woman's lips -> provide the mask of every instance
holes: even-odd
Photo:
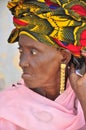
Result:
[[[23,73],[22,76],[22,78],[26,79],[31,77],[31,75],[26,73]]]

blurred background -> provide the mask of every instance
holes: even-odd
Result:
[[[13,44],[9,44],[7,41],[8,37],[9,37],[10,33],[14,27],[12,23],[12,17],[10,12],[7,7],[7,4],[8,0],[0,0],[0,90],[2,90],[7,87],[8,87],[12,84],[15,83],[20,80],[21,76],[21,70],[18,64],[19,62],[19,53],[17,47],[18,49],[18,45],[17,43]]]

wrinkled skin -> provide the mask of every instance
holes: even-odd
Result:
[[[21,69],[22,67],[23,72],[22,77],[23,78],[25,83],[28,88],[30,88],[44,96],[45,96],[51,99],[55,99],[59,94],[60,84],[60,64],[66,59],[65,52],[62,53],[61,51],[56,49],[56,48],[49,46],[34,40],[25,35],[20,35],[19,42],[20,60],[20,64],[19,62]]]

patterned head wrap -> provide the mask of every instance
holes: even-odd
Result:
[[[80,51],[86,48],[86,0],[12,0],[8,2],[8,7],[11,12],[13,16],[13,22],[16,28],[13,30],[8,40],[9,43],[12,43],[17,42],[20,34],[25,34],[31,37],[36,40],[38,40],[43,43],[54,46],[58,48],[61,46],[62,47],[67,49],[71,51],[73,55],[78,56],[80,56]]]

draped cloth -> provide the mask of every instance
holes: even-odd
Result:
[[[72,89],[70,85],[69,80],[67,84],[67,89],[61,95],[55,99],[55,101],[50,100],[34,92],[26,87],[23,82],[21,83],[16,84],[11,87],[0,93],[0,130],[42,130],[86,130],[86,127],[82,128],[85,124],[85,122],[83,112],[81,106]]]
[[[22,34],[28,35],[28,36],[33,38],[34,39],[46,44],[57,47],[57,48],[62,47],[67,49],[71,51],[73,55],[81,57],[80,56],[80,51],[86,49],[86,0],[12,0],[8,2],[8,7],[11,12],[13,16],[13,21],[15,28],[13,29],[11,34],[8,40],[9,43],[13,43],[17,41],[18,41],[19,35]]]

